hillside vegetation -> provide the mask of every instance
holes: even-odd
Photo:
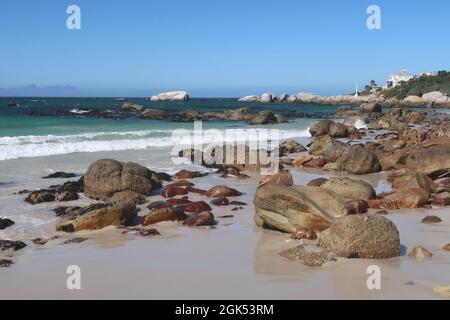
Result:
[[[435,91],[439,91],[445,94],[450,95],[450,72],[445,71],[441,71],[436,75],[432,76],[428,76],[424,75],[411,80],[409,82],[403,83],[398,86],[394,88],[382,91],[386,98],[392,98],[403,99],[411,95],[421,96],[424,94]]]

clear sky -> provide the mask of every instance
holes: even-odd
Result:
[[[240,0],[40,0],[0,0],[0,88],[7,89],[31,85],[44,86],[77,86],[84,94],[116,96],[146,96],[168,90],[187,90],[194,96],[234,97],[266,91],[283,92],[313,91],[320,94],[334,94],[353,91],[356,82],[362,85],[373,79],[379,82],[385,81],[388,75],[406,66],[411,72],[450,70],[450,27],[449,23],[450,1],[446,0],[344,0],[284,1]],[[370,30],[366,27],[367,7],[375,3],[381,7],[382,30]],[[66,29],[67,7],[73,3],[81,7],[81,30]]]

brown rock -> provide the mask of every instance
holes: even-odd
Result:
[[[179,187],[169,186],[165,186],[167,187],[164,187],[160,194],[162,197],[167,198],[171,198],[178,195],[184,195],[188,194],[188,192],[185,188]]]
[[[334,177],[325,182],[321,187],[334,192],[339,196],[345,199],[358,200],[369,200],[375,198],[375,191],[371,185],[365,181],[352,179],[345,177]]]
[[[347,215],[349,215],[362,214],[367,213],[369,206],[366,200],[352,200],[345,203],[345,211]]]
[[[315,187],[319,187],[321,186],[329,180],[325,178],[315,178],[317,179],[310,180],[307,185],[308,186]]]
[[[393,202],[400,208],[418,208],[423,206],[429,202],[430,196],[428,192],[423,189],[419,188],[411,188],[409,189],[404,189],[386,197],[385,199]]]
[[[338,159],[338,163],[340,167],[340,169],[352,174],[357,174],[357,175],[373,173],[380,172],[381,168],[377,155],[374,152],[370,151],[361,145],[355,145],[350,148],[348,152]]]
[[[132,228],[127,228],[121,233],[123,234],[127,234],[132,233],[135,235],[141,236],[144,237],[157,236],[161,235],[159,231],[158,230],[153,228],[148,228],[134,227]]]
[[[190,193],[196,193],[201,195],[205,195],[207,191],[205,190],[200,189],[191,187],[187,187],[184,189]]]
[[[145,203],[145,198],[143,195],[133,191],[123,191],[125,192],[120,192],[116,193],[112,196],[110,200],[112,204],[118,204],[124,202],[128,202],[133,205],[137,205]]]
[[[122,203],[117,205],[96,210],[89,212],[77,217],[64,219],[57,224],[57,231],[72,232],[76,232],[84,230],[93,230],[102,229],[109,226],[131,225],[134,219],[137,215],[137,209],[135,206],[128,203]]]
[[[260,180],[259,187],[269,184],[272,185],[277,185],[292,186],[293,184],[293,179],[292,175],[289,171],[285,170],[278,170],[275,174],[266,176],[261,182]]]
[[[420,188],[425,190],[431,193],[435,188],[433,182],[428,176],[422,173],[409,173],[409,174],[396,178],[392,183],[392,188],[400,190],[405,189],[416,188]]]
[[[368,202],[369,208],[376,209],[380,209],[395,210],[399,209],[398,205],[394,202],[384,198],[380,199],[374,199],[368,200]]]
[[[421,222],[425,224],[434,224],[442,222],[442,221],[439,217],[435,216],[425,216],[427,217],[423,218]]]
[[[185,198],[178,199],[176,198],[172,198],[167,200],[167,203],[174,206],[185,205],[192,203],[193,202]]]
[[[175,174],[173,177],[175,179],[189,179],[201,177],[202,177],[208,174],[196,171],[192,171],[183,169]]]
[[[450,251],[450,243],[449,243],[442,248],[442,249],[446,251]]]
[[[388,219],[379,215],[371,215],[365,214],[363,215],[353,215],[342,217],[319,235],[319,246],[341,257],[350,258],[377,259],[385,259],[400,256],[400,238],[398,230],[395,225]]]
[[[212,226],[216,224],[216,222],[212,213],[207,211],[208,212],[203,212],[190,216],[184,221],[183,225],[192,227],[201,226]]]
[[[325,166],[328,162],[326,159],[322,158],[317,158],[310,160],[303,164],[304,167],[321,168]]]
[[[190,187],[194,186],[194,183],[191,182],[186,180],[181,180],[177,181],[168,185],[167,186],[167,187],[171,186],[178,187]]]
[[[240,196],[243,194],[235,189],[225,186],[216,186],[207,191],[206,195],[209,197],[229,197]]]
[[[184,206],[184,210],[187,212],[194,213],[198,213],[206,211],[211,211],[211,208],[206,202],[202,201],[196,201],[198,202],[193,202]]]
[[[436,189],[436,193],[446,192],[450,192],[450,177],[445,177],[447,178],[443,178],[435,180],[434,183]]]
[[[294,248],[288,249],[283,251],[279,253],[281,257],[285,258],[291,261],[298,262],[306,266],[313,267],[317,267],[321,266],[325,263],[329,262],[336,261],[336,256],[332,253],[325,251],[307,251],[303,245],[301,245]]]
[[[158,189],[161,185],[158,179],[156,173],[138,164],[130,162],[124,164],[118,161],[109,159],[103,159],[95,162],[89,167],[84,177],[84,191],[86,195],[96,199],[107,199],[117,192],[126,191],[133,191],[141,194],[148,195],[153,190]]]
[[[304,165],[307,162],[313,159],[314,159],[314,157],[310,155],[306,154],[307,155],[302,155],[298,157],[298,158],[294,160],[293,165],[297,167],[300,166]]]
[[[420,245],[417,245],[408,255],[408,256],[415,259],[416,260],[422,261],[430,258],[434,255],[426,249]]]
[[[181,208],[173,207],[169,207],[171,208],[164,208],[151,211],[151,212],[144,217],[143,222],[143,226],[151,225],[157,223],[165,221],[178,221],[186,219],[186,216]]]
[[[229,200],[225,197],[220,197],[218,198],[217,198],[211,201],[211,204],[217,206],[228,206],[229,204]]]
[[[170,199],[166,202],[167,201],[156,201],[151,203],[146,207],[150,210],[157,210],[161,209],[168,208],[172,207],[172,203],[169,203],[169,200],[176,200],[174,199]],[[178,200],[180,199],[175,199]]]
[[[326,135],[318,138],[314,140],[310,146],[309,151],[310,155],[320,156],[324,156],[328,149],[337,141],[328,135]]]
[[[304,239],[307,240],[313,240],[317,239],[317,235],[315,231],[313,230],[299,230],[299,231],[291,235],[291,239],[300,240]]]
[[[432,197],[431,202],[433,205],[442,206],[449,206],[450,204],[450,192],[440,192],[442,193],[434,194]]]

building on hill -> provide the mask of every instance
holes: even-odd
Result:
[[[383,88],[384,89],[388,89],[393,88],[397,86],[402,82],[408,82],[414,78],[414,76],[409,73],[407,69],[403,69],[397,74],[391,75],[386,83]]]

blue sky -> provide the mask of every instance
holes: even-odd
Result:
[[[161,91],[184,89],[198,97],[233,97],[266,91],[283,92],[312,91],[322,94],[332,94],[353,91],[356,81],[362,85],[374,79],[381,83],[392,73],[406,66],[412,72],[450,69],[450,29],[448,22],[449,0],[386,1],[344,0],[287,1],[219,0],[70,0],[0,0],[0,88],[13,88],[32,85],[43,86],[76,86],[86,95],[128,96],[147,96]],[[72,4],[80,5],[82,14],[82,30],[68,30],[66,26],[66,8]],[[381,6],[382,30],[370,30],[366,28],[366,9],[371,3]]]

